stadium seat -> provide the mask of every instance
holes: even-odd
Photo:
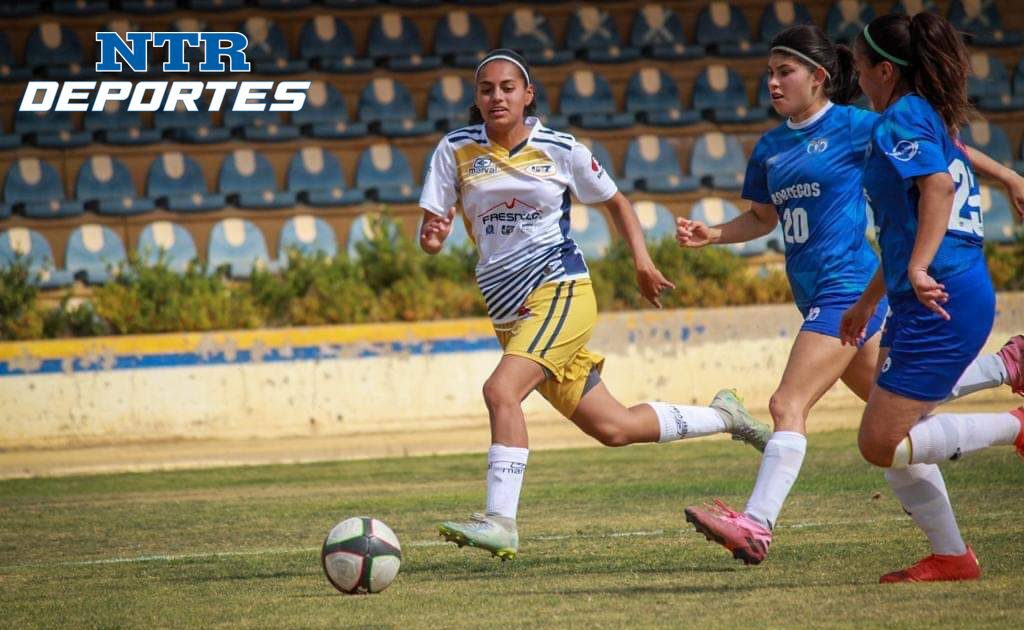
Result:
[[[741,190],[747,161],[740,143],[736,137],[718,132],[709,132],[699,137],[693,147],[690,164],[690,172],[706,186],[720,190]]]
[[[207,261],[207,269],[211,274],[226,266],[230,277],[244,279],[250,278],[255,268],[276,272],[278,266],[270,261],[265,239],[262,233],[251,221],[237,218],[228,218],[220,221],[213,226],[209,239]]]
[[[760,56],[767,54],[767,45],[753,42],[747,20],[739,9],[723,0],[712,0],[699,14],[697,23],[696,36],[697,43],[707,48],[709,53],[729,57]]]
[[[223,126],[234,134],[248,141],[267,142],[285,142],[297,139],[300,135],[299,128],[295,125],[283,123],[281,112],[272,111],[268,108],[264,111],[234,111],[234,102],[242,92],[237,90],[229,100],[231,104],[222,110],[222,120]]]
[[[1016,242],[1017,237],[1021,230],[1020,226],[1014,218],[1015,212],[1011,205],[1009,200],[1003,191],[986,185],[981,185],[979,188],[985,238],[986,242],[999,243],[1003,244]]]
[[[385,230],[386,238],[393,242],[399,237],[398,226],[394,221],[382,221],[380,215],[376,213],[365,213],[356,217],[350,226],[346,246],[346,254],[349,259],[357,259],[359,255],[360,244],[369,242],[380,235],[380,230]]]
[[[237,29],[248,38],[248,43],[245,49],[246,58],[250,63],[254,72],[266,74],[290,74],[304,71],[308,67],[304,59],[290,59],[287,42],[281,30],[273,21],[261,16],[254,16],[246,19]]]
[[[245,0],[185,0],[185,7],[193,10],[204,11],[216,11],[221,12],[234,10],[244,8],[245,4]]]
[[[62,218],[80,215],[83,211],[82,202],[66,200],[60,176],[55,168],[46,162],[34,157],[23,157],[13,162],[8,169],[4,185],[4,202],[10,206],[13,211],[18,212],[29,218]]]
[[[368,39],[368,55],[371,59],[380,60],[391,70],[400,71],[417,71],[438,68],[441,60],[436,56],[424,56],[418,28],[411,19],[396,12],[386,12],[375,17],[371,24]]]
[[[362,190],[345,190],[346,179],[338,159],[331,153],[320,147],[312,146],[298,149],[291,159],[287,175],[287,189],[308,205],[319,207],[327,207],[356,204],[365,200]]]
[[[92,134],[87,131],[82,131],[74,129],[72,116],[70,112],[47,111],[34,112],[30,111],[16,111],[14,118],[14,132],[23,136],[28,142],[43,148],[63,149],[84,146],[92,143]]]
[[[996,161],[1011,168],[1014,166],[1013,151],[1010,140],[1005,131],[997,125],[991,124],[985,120],[975,120],[961,128],[961,137],[964,143],[980,150]]]
[[[322,0],[323,4],[329,7],[334,7],[347,9],[354,8],[361,8],[371,6],[375,4],[375,0]]]
[[[890,10],[891,13],[899,13],[911,16],[923,11],[938,13],[938,8],[933,0],[896,0]]]
[[[430,122],[418,120],[411,93],[406,86],[388,77],[379,77],[372,80],[362,91],[358,104],[358,119],[369,125],[371,130],[392,137],[413,136],[431,133],[434,129]]]
[[[177,273],[183,273],[187,270],[190,263],[198,258],[197,250],[193,238],[186,228],[178,224],[167,221],[156,221],[145,226],[139,237],[136,252],[141,262],[154,267],[160,261],[170,270]]]
[[[534,101],[536,104],[536,114],[545,126],[554,129],[565,129],[569,127],[569,123],[566,116],[559,114],[553,114],[550,107],[550,103],[543,85],[535,79],[531,82],[534,89]]]
[[[0,30],[0,81],[25,81],[31,78],[32,72],[30,68],[26,67],[21,67],[17,63],[6,34]]]
[[[179,152],[168,152],[157,156],[151,164],[147,176],[147,196],[169,210],[177,212],[194,212],[221,210],[226,204],[225,195],[208,192],[202,169],[193,159]]]
[[[346,103],[340,93],[331,85],[319,80],[313,80],[307,93],[306,102],[301,110],[292,112],[291,122],[300,128],[304,135],[319,138],[337,139],[359,137],[367,134],[367,125],[362,122],[350,122]]]
[[[517,8],[504,19],[501,31],[501,47],[521,51],[528,62],[537,65],[550,65],[567,63],[573,59],[573,52],[566,50],[562,50],[557,44],[546,17],[530,8]]]
[[[639,57],[639,49],[632,47],[624,47],[617,31],[615,23],[610,14],[598,7],[585,5],[578,8],[570,16],[567,29],[566,48],[589,61],[599,63],[621,63],[634,60]]]
[[[640,122],[656,126],[680,126],[700,122],[700,117],[696,111],[683,109],[678,85],[666,72],[653,67],[645,67],[636,72],[630,80],[626,93],[626,111],[635,115]]]
[[[107,155],[95,155],[90,157],[80,166],[77,177],[75,190],[76,198],[85,205],[86,209],[105,215],[123,216],[140,214],[154,210],[155,206],[152,200],[139,197],[135,189],[129,169],[122,161]]]
[[[605,169],[609,175],[613,177],[620,192],[627,194],[633,192],[635,183],[632,180],[619,176],[620,171],[616,167],[614,162],[606,147],[598,141],[587,138],[579,138],[578,136],[577,141],[584,145],[590,150],[592,154]]]
[[[305,8],[313,4],[313,0],[255,0],[255,4],[259,7],[263,8],[279,10],[289,10]]]
[[[418,201],[421,187],[414,184],[409,163],[402,152],[384,143],[378,143],[370,146],[362,152],[358,160],[356,175],[356,187],[373,199],[385,203],[410,203]]]
[[[1015,96],[1024,96],[1024,58],[1022,58],[1016,67],[1013,78],[1013,92]]]
[[[874,9],[864,0],[836,0],[830,7],[826,20],[826,32],[835,42],[849,45],[856,40],[866,25],[870,23],[876,16]]]
[[[177,7],[177,0],[120,0],[119,5],[124,12],[150,15],[173,12]]]
[[[467,124],[469,119],[469,108],[473,103],[474,89],[472,84],[467,80],[456,75],[446,75],[438,78],[431,87],[427,101],[427,118],[438,130],[451,130]]]
[[[676,231],[675,216],[662,204],[646,200],[633,203],[633,207],[636,212],[646,240],[656,242],[668,238],[674,239]]]
[[[722,64],[709,64],[697,78],[693,92],[693,109],[701,113],[704,118],[720,124],[737,123],[753,123],[765,120],[766,112],[760,107],[751,107],[743,80],[737,72]]]
[[[54,21],[47,21],[40,24],[31,32],[25,45],[25,65],[49,78],[61,80],[88,78],[94,75],[94,67],[89,64],[84,64],[82,46],[75,32],[68,27]]]
[[[51,4],[53,13],[80,16],[93,15],[105,13],[111,10],[110,3],[106,0],[56,0]]]
[[[618,129],[632,126],[636,120],[631,113],[617,113],[610,86],[605,78],[589,70],[576,70],[567,77],[561,88],[560,107],[561,113],[569,118],[570,122],[581,127],[592,129]]]
[[[776,35],[787,28],[800,24],[815,24],[807,8],[803,4],[795,3],[790,0],[776,0],[764,8],[761,18],[759,35],[762,43],[769,44]]]
[[[313,68],[335,73],[367,72],[373,68],[372,59],[358,57],[351,31],[343,21],[331,15],[319,15],[306,22],[302,29],[299,40],[300,58],[306,61]]]
[[[45,288],[68,287],[73,281],[72,275],[64,270],[57,269],[53,257],[51,248],[45,237],[37,231],[23,227],[14,227],[0,233],[0,268],[10,268],[17,260],[22,260],[28,267],[32,283]]]
[[[290,192],[277,190],[275,172],[267,158],[251,149],[247,148],[235,150],[225,156],[221,165],[218,178],[218,189],[233,204],[241,208],[252,209],[269,209],[291,207],[296,204],[296,195]]]
[[[328,223],[322,219],[306,214],[293,217],[286,222],[281,230],[278,258],[278,267],[285,268],[288,264],[288,255],[290,250],[296,250],[304,256],[312,257],[321,254],[329,258],[334,258],[338,252],[338,245],[334,231]]]
[[[1017,46],[1024,42],[1024,35],[1019,31],[1005,31],[996,3],[992,0],[951,0],[948,11],[947,17],[957,30],[971,34],[973,44],[981,46]]]
[[[116,145],[138,145],[155,143],[161,141],[161,133],[157,129],[145,128],[140,112],[127,112],[127,104],[123,101],[110,100],[105,103],[104,108],[99,111],[94,111],[91,106],[89,111],[84,114],[83,127],[86,131],[92,134],[96,141]]]
[[[968,78],[968,92],[972,100],[976,100],[979,109],[990,111],[1011,111],[1024,109],[1024,95],[1015,95],[1011,93],[1009,76],[1004,65],[998,58],[983,52],[972,52],[970,56],[972,73]]]
[[[624,168],[624,179],[634,182],[637,189],[661,193],[675,193],[696,190],[699,184],[699,179],[683,175],[675,148],[665,138],[652,135],[641,135],[632,140],[627,149]]]
[[[154,127],[162,136],[170,140],[192,144],[200,144],[222,142],[230,139],[231,133],[229,129],[214,125],[212,115],[208,110],[208,106],[204,100],[198,99],[196,103],[197,111],[188,111],[183,103],[179,101],[173,111],[157,110],[153,115]]]
[[[605,256],[611,244],[611,237],[607,222],[603,214],[595,208],[579,204],[573,204],[570,211],[570,236],[576,243],[587,260],[600,260]]]
[[[108,227],[96,224],[85,224],[75,229],[70,235],[66,246],[65,259],[65,269],[75,277],[81,277],[89,284],[104,284],[119,272],[119,268],[126,260],[126,253],[123,243],[114,231]]]
[[[704,56],[704,48],[687,44],[682,22],[677,14],[669,8],[656,4],[645,4],[634,14],[630,38],[630,45],[641,50],[645,56],[667,60],[678,60],[698,58]]]
[[[739,216],[740,212],[730,201],[716,197],[703,197],[691,208],[690,219],[702,221],[711,227],[731,220]],[[752,256],[766,253],[769,239],[772,235],[767,235],[754,240],[742,243],[725,244],[720,246],[735,254],[743,256]]]
[[[42,0],[19,0],[16,2],[9,2],[0,4],[0,17],[7,18],[30,16],[42,11],[43,5]]]
[[[434,35],[434,52],[443,59],[446,65],[464,68],[475,68],[489,49],[487,34],[482,23],[478,17],[462,9],[447,12],[436,24]]]

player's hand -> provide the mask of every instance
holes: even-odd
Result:
[[[452,223],[456,211],[455,207],[451,207],[445,216],[432,215],[423,222],[420,232],[420,240],[421,246],[427,253],[434,254],[440,251],[444,241],[448,236],[452,229]]]
[[[932,311],[948,321],[952,318],[942,306],[948,301],[949,295],[944,291],[944,286],[935,280],[923,269],[908,269],[908,279],[919,301]]]
[[[663,294],[674,289],[675,285],[666,279],[653,263],[649,262],[644,264],[637,265],[637,282],[642,296],[650,303],[658,308],[663,308],[659,298]]]
[[[1009,198],[1020,218],[1024,221],[1024,177],[1014,172],[1013,172],[1009,180],[1004,182],[1004,186],[1008,194]]]
[[[878,305],[866,304],[863,300],[859,300],[844,312],[840,327],[840,340],[842,345],[858,346],[866,338],[867,326]]]
[[[677,218],[676,238],[681,247],[686,247],[699,248],[715,242],[720,234],[720,231],[710,227],[701,221],[692,220],[682,217]]]

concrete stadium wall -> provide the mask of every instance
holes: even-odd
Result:
[[[46,447],[179,439],[308,436],[475,426],[487,417],[480,388],[501,355],[487,319],[409,324],[387,324],[0,343],[0,448]],[[782,372],[801,317],[792,305],[608,313],[601,316],[590,347],[607,356],[604,378],[612,392],[626,404],[656,399],[692,404],[705,404],[720,387],[736,387],[752,409],[764,410]],[[998,296],[999,313],[987,350],[996,350],[1009,335],[1024,330],[1024,292]],[[819,403],[832,408],[859,404],[841,383]],[[526,402],[527,417],[556,416],[544,400],[533,394]],[[1006,388],[976,395],[983,400],[1009,399]]]

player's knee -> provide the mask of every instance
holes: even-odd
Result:
[[[910,455],[909,450],[909,440],[904,437],[897,438],[873,435],[867,432],[861,431],[858,437],[858,446],[863,457],[868,463],[883,468],[906,468],[909,464]]]
[[[616,425],[608,423],[597,427],[592,431],[592,436],[599,441],[602,445],[610,447],[620,447],[625,446],[631,443],[629,435],[620,427]]]
[[[781,390],[777,390],[771,397],[769,401],[769,410],[775,425],[775,430],[793,430],[800,427],[794,426],[802,424],[802,406],[800,402]]]
[[[517,400],[515,395],[508,386],[493,378],[490,378],[484,383],[482,391],[486,406],[492,411],[499,408],[510,405],[514,405],[518,406],[520,401]]]

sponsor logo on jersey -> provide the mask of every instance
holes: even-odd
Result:
[[[779,206],[783,205],[787,200],[811,197],[819,197],[821,194],[821,187],[819,182],[809,182],[796,184],[779,190],[772,193],[772,201],[774,205]]]
[[[485,227],[485,234],[495,234],[494,224],[501,224],[501,234],[506,235],[511,234],[518,223],[523,231],[529,231],[533,224],[541,218],[541,211],[514,198],[509,201],[500,203],[485,211],[480,216],[481,221]]]
[[[544,177],[555,175],[554,163],[542,163],[540,164],[535,164],[531,165],[526,169],[529,174]]]
[[[807,152],[810,154],[819,154],[825,152],[828,147],[828,141],[824,138],[818,138],[810,141],[807,146]]]
[[[917,141],[901,140],[886,154],[897,160],[907,162],[913,159],[919,153],[919,145]]]
[[[499,171],[497,168],[489,158],[485,157],[475,159],[469,171],[469,175],[491,174],[495,174]]]

